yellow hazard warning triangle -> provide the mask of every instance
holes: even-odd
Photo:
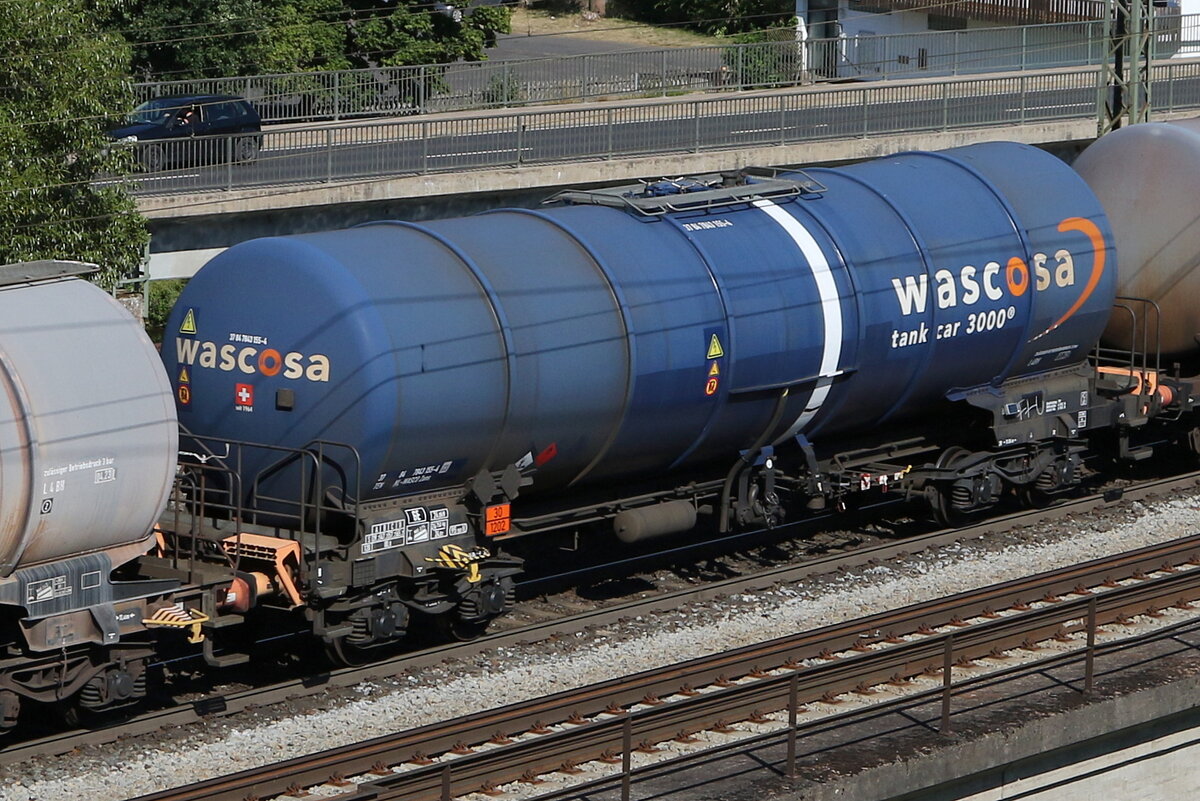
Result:
[[[717,334],[713,333],[711,337],[706,358],[711,360],[721,358],[725,355]]]
[[[190,376],[186,367],[182,367],[180,372],[179,379],[179,383],[190,383]]]
[[[196,322],[194,309],[189,308],[185,315],[184,319],[179,328],[179,333],[186,334],[197,334]]]
[[[709,377],[714,377],[719,375],[720,371],[717,363],[713,362],[708,373]]]

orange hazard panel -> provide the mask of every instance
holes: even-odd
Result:
[[[490,536],[495,536],[506,533],[511,529],[511,505],[506,503],[485,508],[485,535]]]

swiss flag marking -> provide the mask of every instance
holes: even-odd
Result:
[[[242,406],[253,406],[254,402],[254,389],[253,385],[241,383],[235,384],[235,405]]]

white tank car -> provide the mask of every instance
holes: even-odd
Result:
[[[1198,349],[1196,335],[1200,333],[1200,168],[1200,118],[1167,122],[1146,123],[1123,128],[1099,139],[1079,156],[1074,166],[1101,201],[1109,217],[1118,250],[1118,295],[1149,298],[1159,304],[1162,313],[1161,345],[1164,355],[1181,355]],[[1130,339],[1128,317],[1115,313],[1104,337],[1110,344],[1128,346]]]
[[[174,474],[178,433],[173,393],[154,346],[131,315],[101,289],[67,273],[85,266],[73,263],[37,262],[0,267],[0,597],[26,606],[32,614],[62,604],[81,589],[68,571],[43,567],[91,554],[106,557],[91,569],[96,572],[143,554],[153,542],[151,530],[165,504]],[[108,583],[106,575],[80,575],[83,589]],[[18,581],[22,597],[8,598]]]

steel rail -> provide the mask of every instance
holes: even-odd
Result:
[[[824,732],[893,711],[917,708],[940,696],[944,699],[948,693],[952,697],[1033,674],[1084,663],[1085,671],[1079,691],[1086,696],[1091,692],[1086,666],[1096,658],[1134,649],[1149,643],[1177,637],[1182,633],[1200,628],[1200,621],[1190,619],[1157,629],[1093,647],[1044,657],[1035,662],[1028,662],[994,670],[982,675],[958,679],[950,686],[912,692],[903,696],[828,715],[816,720],[801,722],[783,729],[754,734],[723,744],[715,744],[700,753],[685,754],[630,768],[626,775],[640,779],[671,771],[703,759],[711,759],[733,752],[745,752],[757,746],[788,741],[789,755],[781,771],[786,775],[795,775],[796,741],[799,737]],[[537,795],[538,801],[583,797],[585,791],[606,788],[623,781],[625,776],[619,775],[599,778]],[[381,797],[373,788],[364,788],[361,794],[344,796],[347,801]],[[927,726],[929,721],[922,720],[914,725]]]
[[[467,660],[492,649],[509,648],[611,625],[623,619],[677,610],[679,606],[797,582],[816,576],[898,559],[923,550],[976,539],[1039,522],[1085,513],[1120,501],[1139,500],[1200,487],[1200,470],[1176,477],[1146,482],[1127,489],[1110,491],[1064,502],[1051,508],[1018,512],[959,529],[945,529],[907,539],[862,547],[846,553],[833,554],[740,576],[492,634],[467,643],[453,643],[406,654],[365,666],[334,669],[268,686],[212,696],[149,712],[102,728],[69,731],[14,744],[0,752],[0,765],[14,764],[36,756],[62,754],[86,745],[99,745],[176,726],[240,713],[250,708],[266,706],[366,681],[392,677],[406,670],[432,667],[452,658]]]
[[[752,711],[769,712],[900,677],[907,678],[950,664],[951,657],[971,659],[1050,637],[1085,619],[1090,630],[1135,613],[1200,599],[1200,568],[1175,569],[1147,579],[1143,574],[1184,562],[1200,566],[1200,535],[839,624],[476,714],[144,797],[138,801],[234,801],[282,793],[290,785],[319,785],[333,775],[363,774],[380,765],[410,763],[418,766],[373,782],[351,798],[441,799],[479,789],[486,782],[496,784],[628,749],[630,741],[660,742],[679,733],[746,718]],[[1139,577],[1137,584],[1096,591],[1090,588],[1116,577]],[[448,762],[425,764],[425,755],[456,750],[461,755]],[[471,751],[462,744],[477,745],[494,731],[492,747]],[[504,741],[530,729],[547,733],[510,742]],[[585,722],[547,731],[545,724],[570,720]],[[1021,603],[1036,596],[1046,599],[1038,609]],[[1002,617],[991,611],[1001,606],[1018,610]],[[763,671],[788,668],[788,674],[771,676]],[[695,694],[689,687],[717,687]],[[730,683],[728,676],[756,678]],[[639,703],[645,705],[630,714],[624,710]],[[947,630],[932,631],[933,621]],[[982,618],[968,626],[961,621]],[[1060,597],[1075,592],[1074,600]]]

